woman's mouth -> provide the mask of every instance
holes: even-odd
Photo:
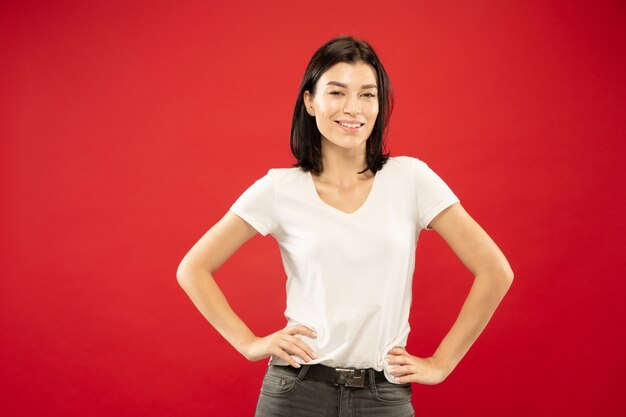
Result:
[[[360,131],[358,130],[365,124],[358,122],[353,122],[355,123],[349,122],[344,122],[336,121],[337,124],[346,131],[350,132],[352,133]]]

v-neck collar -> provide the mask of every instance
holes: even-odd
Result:
[[[372,199],[378,187],[378,183],[380,180],[382,169],[375,173],[373,183],[370,189],[367,197],[358,209],[350,213],[341,210],[327,203],[320,197],[318,193],[312,176],[311,171],[306,172],[310,186],[310,188],[314,197],[320,204],[337,213],[344,216],[354,216],[363,211],[368,205]]]

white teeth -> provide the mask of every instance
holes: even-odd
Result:
[[[347,127],[352,128],[357,128],[361,126],[361,124],[354,124],[339,122],[339,124],[340,124]]]

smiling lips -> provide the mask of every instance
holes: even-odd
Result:
[[[365,124],[357,121],[336,121],[336,123],[343,127],[346,130],[354,132],[358,131],[359,128]]]

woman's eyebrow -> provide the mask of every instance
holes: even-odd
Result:
[[[347,88],[347,85],[339,82],[334,81],[330,81],[325,85],[333,85],[345,88]],[[376,88],[378,87],[374,84],[366,84],[361,86],[361,89],[374,88],[378,89]]]

